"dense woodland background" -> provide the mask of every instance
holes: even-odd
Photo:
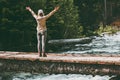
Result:
[[[77,38],[89,36],[97,35],[96,31],[103,25],[105,28],[104,24],[106,25],[110,25],[113,21],[118,20],[120,17],[120,0],[106,0],[106,9],[107,11],[105,15],[105,0],[0,0],[0,50],[22,51],[36,51],[36,45],[37,41],[36,36],[36,22],[34,18],[32,16],[25,8],[27,6],[29,6],[37,13],[38,8],[39,9],[43,9],[45,14],[47,14],[52,10],[53,10],[55,6],[60,6],[60,7],[59,11],[54,14],[47,22],[48,34],[48,40],[59,39]]]

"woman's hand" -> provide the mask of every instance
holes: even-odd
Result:
[[[60,7],[58,6],[54,8],[55,11],[59,10]]]
[[[32,9],[29,7],[25,7],[27,8],[25,9],[30,11]]]

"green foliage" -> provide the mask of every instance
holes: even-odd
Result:
[[[102,19],[101,20],[102,16],[101,13],[102,15],[102,9],[103,11],[102,6],[104,5],[100,5],[104,3],[98,0],[73,0],[75,1],[75,5],[79,6],[78,7],[79,13],[79,19],[80,17],[79,21],[83,27],[83,35],[90,36],[88,35],[92,33],[90,32],[93,32],[98,29],[97,24],[99,24],[99,23]]]
[[[0,50],[10,50],[29,51],[36,51],[36,42],[37,44],[36,35],[36,21],[28,11],[26,11],[25,7],[28,6],[30,6],[37,14],[38,9],[43,9],[45,13],[46,14],[47,14],[54,9],[55,6],[60,6],[60,9],[47,21],[48,35],[48,39],[54,39],[73,38],[89,36],[96,34],[98,34],[104,31],[111,31],[112,28],[106,27],[107,28],[100,27],[98,26],[100,22],[103,22],[104,5],[104,1],[102,0],[0,0],[0,43]],[[118,5],[113,14],[116,16],[119,14],[119,7]],[[110,0],[111,2],[118,3],[120,2],[119,0]]]
[[[103,25],[101,23],[99,29],[94,32],[96,34],[100,35],[105,32],[110,33],[112,34],[117,32],[118,30],[113,29],[113,26],[109,26],[103,27]]]
[[[52,9],[49,10],[49,13],[53,8],[53,7],[57,5],[58,6],[60,6],[60,10],[56,13],[55,14],[49,21],[48,19],[48,29],[50,30],[49,34],[50,33],[52,39],[61,38],[73,38],[77,36],[81,30],[79,30],[80,24],[78,22],[79,17],[78,15],[78,11],[76,6],[74,6],[73,1],[74,0],[54,0],[50,1],[48,0],[47,3],[48,4],[50,4],[46,7],[52,6]]]
[[[37,14],[38,9],[43,9],[45,13],[46,14],[47,14],[54,9],[55,6],[60,6],[60,10],[53,15],[47,22],[48,32],[48,39],[53,39],[70,38],[74,38],[81,34],[82,30],[81,31],[81,27],[78,21],[79,17],[78,15],[78,11],[76,6],[74,6],[73,0],[20,0],[22,1],[14,0],[1,0],[0,3],[0,10],[1,8],[0,15],[0,35],[1,37],[0,42],[0,46],[2,46],[1,50],[5,50],[3,49],[9,50],[13,50],[30,51],[30,50],[34,51],[37,49],[32,47],[36,47],[36,41],[37,43],[36,36],[36,22],[34,18],[32,16],[25,8],[26,6],[30,6]],[[7,37],[8,36],[10,37]],[[11,46],[13,47],[10,47]]]

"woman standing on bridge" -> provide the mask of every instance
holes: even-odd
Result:
[[[38,50],[38,54],[41,58],[42,55],[43,57],[47,57],[47,56],[45,52],[45,45],[46,41],[47,33],[46,20],[56,12],[59,8],[60,7],[55,7],[54,10],[49,13],[50,14],[44,15],[44,13],[42,9],[39,9],[38,12],[37,16],[34,12],[30,7],[26,7],[26,10],[30,11],[32,15],[36,20],[37,24],[37,38],[38,42],[37,46]],[[42,50],[42,51],[41,52],[41,50]]]

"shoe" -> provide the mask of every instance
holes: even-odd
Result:
[[[40,53],[38,53],[39,57],[42,57],[42,54]]]
[[[46,53],[43,53],[43,57],[47,57]]]

